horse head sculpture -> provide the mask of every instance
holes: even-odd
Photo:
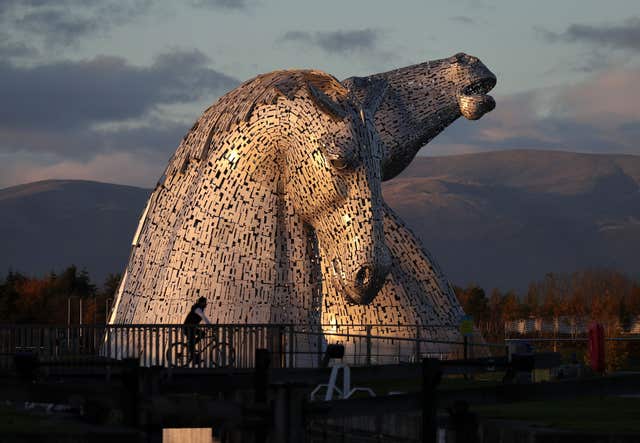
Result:
[[[474,57],[461,54],[365,78],[351,78],[341,82],[326,73],[310,70],[278,71],[253,78],[222,97],[202,115],[182,141],[148,201],[133,240],[132,253],[113,306],[110,323],[180,323],[194,300],[202,295],[208,298],[207,315],[216,323],[294,323],[315,324],[340,322],[454,324],[462,312],[446,279],[428,253],[382,200],[381,182],[396,175],[407,166],[419,149],[460,115],[475,120],[493,108],[494,102],[486,93],[495,85],[495,76]]]
[[[381,166],[382,146],[370,120],[366,118],[368,112],[352,102],[346,88],[330,76],[316,72],[302,72],[308,91],[289,104],[292,115],[296,115],[294,122],[287,130],[288,135],[278,141],[286,152],[286,165],[284,169],[284,188],[286,199],[292,203],[294,213],[313,228],[322,260],[331,263],[333,279],[339,286],[348,301],[358,304],[368,304],[380,290],[390,267],[390,256],[384,240],[381,185]],[[312,97],[312,102],[298,99],[306,96]]]
[[[375,126],[385,146],[383,163],[384,181],[392,178],[405,169],[419,150],[443,130],[461,116],[471,120],[477,120],[495,107],[495,102],[491,96],[485,94],[496,85],[496,76],[477,58],[463,53],[459,53],[449,58],[432,61],[366,77],[352,77],[343,82],[362,103],[379,102],[376,108]]]

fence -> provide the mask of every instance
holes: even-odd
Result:
[[[536,335],[541,336],[551,334],[558,336],[559,335],[569,336],[573,338],[586,334],[591,321],[589,319],[566,317],[551,318],[553,319],[537,318],[531,318],[514,320],[505,322],[504,327],[505,334],[515,334],[531,336]]]
[[[587,317],[579,317],[561,316],[553,318],[525,318],[508,321],[504,323],[504,333],[507,335],[517,334],[515,335],[538,336],[542,337],[549,335],[571,337],[573,338],[588,334],[589,325],[594,321]],[[640,316],[637,316],[625,324],[614,322],[609,325],[623,334],[636,335],[640,335]]]
[[[344,362],[351,365],[369,365],[414,362],[425,357],[448,359],[488,355],[493,352],[502,352],[502,345],[456,341],[459,335],[454,327],[445,326],[389,325],[326,325],[322,326],[257,324],[235,325],[204,325],[188,330],[182,325],[143,324],[139,325],[85,325],[63,326],[31,325],[0,325],[0,366],[9,366],[15,354],[23,352],[36,353],[41,362],[72,364],[89,364],[113,359],[138,358],[143,366],[167,366],[253,368],[254,350],[258,348],[271,349],[274,367],[318,367],[328,344],[339,343],[345,346]],[[191,335],[203,335],[191,352],[188,342]]]

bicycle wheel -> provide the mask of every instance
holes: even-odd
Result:
[[[225,368],[233,366],[235,362],[235,350],[229,343],[221,342],[216,345],[211,349],[210,358],[210,367],[217,368]]]
[[[180,367],[178,368],[186,367],[190,362],[188,346],[187,343],[181,342],[175,342],[170,345],[167,349],[166,354],[167,365],[170,367]]]

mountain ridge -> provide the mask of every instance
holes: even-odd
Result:
[[[640,275],[640,264],[635,251],[640,250],[640,156],[527,150],[523,151],[502,151],[434,157],[419,157],[398,177],[383,184],[383,196],[438,261],[452,282],[463,285],[474,282],[486,288],[516,289],[523,292],[529,282],[549,272],[565,272],[592,267],[608,267],[618,269],[636,278]],[[0,243],[5,244],[5,254],[0,254],[0,270],[14,269],[31,273],[39,273],[73,264],[86,268],[99,283],[109,272],[122,272],[126,264],[132,236],[150,191],[143,188],[82,180],[44,180],[0,190]]]

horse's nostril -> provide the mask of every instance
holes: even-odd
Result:
[[[356,285],[362,288],[367,288],[372,280],[373,274],[372,268],[368,266],[364,266],[356,273]]]

